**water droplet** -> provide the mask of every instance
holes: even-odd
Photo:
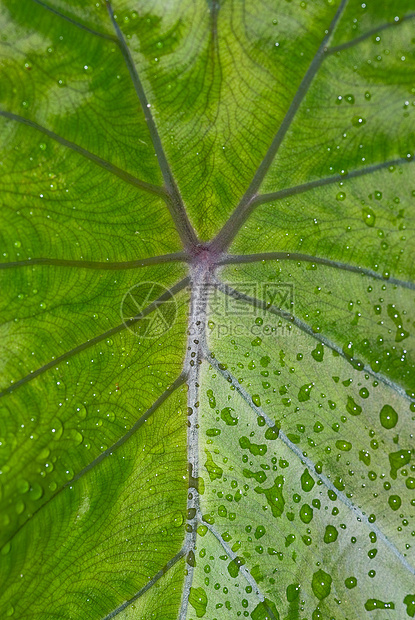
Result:
[[[252,396],[252,400],[255,406],[259,407],[261,406],[261,400],[259,395],[257,394],[256,394]]]
[[[381,424],[385,429],[391,429],[395,427],[398,421],[398,415],[394,408],[387,404],[382,407],[379,415]]]
[[[362,117],[360,115],[357,115],[353,116],[351,121],[353,126],[358,127],[363,126],[366,122],[366,120]]]
[[[42,487],[37,483],[33,483],[30,489],[29,496],[31,499],[36,501],[42,497],[44,492]]]
[[[84,405],[80,404],[80,405],[76,407],[76,413],[77,417],[81,420],[83,420],[85,419],[87,415],[87,411]]]
[[[24,479],[22,479],[18,481],[16,486],[19,493],[23,494],[29,491],[30,485],[28,481]]]
[[[22,514],[24,512],[25,508],[25,503],[22,501],[18,501],[15,505],[15,510],[18,515]]]
[[[183,524],[184,520],[182,513],[177,512],[177,513],[174,514],[172,518],[172,523],[174,527],[179,527]]]
[[[71,442],[72,446],[76,446],[81,444],[83,440],[83,437],[81,433],[74,429],[69,429],[65,434],[65,438],[69,439]]]
[[[348,589],[353,589],[357,584],[357,580],[356,578],[352,576],[345,579],[345,584]]]
[[[328,525],[326,528],[324,536],[324,542],[328,544],[336,541],[338,536],[338,532],[336,528],[332,525]]]
[[[338,440],[335,445],[336,445],[337,448],[342,451],[349,451],[352,449],[352,445],[349,441],[343,440]]]
[[[362,217],[365,224],[369,227],[373,227],[375,224],[376,220],[376,216],[373,210],[369,207],[366,207],[362,209]]]
[[[321,569],[313,574],[312,583],[312,589],[315,596],[320,600],[322,600],[327,597],[330,593],[331,589],[332,579],[330,575]]]
[[[59,440],[63,433],[63,426],[62,422],[57,418],[52,419],[51,428],[51,432],[53,439],[58,440]]]
[[[308,524],[313,518],[313,509],[307,504],[303,504],[299,512],[300,519],[305,523]]]
[[[305,469],[301,477],[301,485],[302,489],[304,492],[308,492],[312,490],[315,484],[314,480],[307,469]]]
[[[399,510],[399,509],[401,506],[402,502],[401,498],[397,495],[391,495],[388,499],[388,503],[391,509],[395,511]]]
[[[395,609],[395,606],[393,602],[384,602],[378,599],[368,599],[365,603],[365,609],[368,611],[372,611],[378,609]]]

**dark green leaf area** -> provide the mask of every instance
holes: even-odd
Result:
[[[259,4],[253,0],[134,0],[0,0],[0,213],[0,344],[0,617],[22,620],[225,620],[315,620],[415,618],[413,547],[415,470],[413,432],[415,409],[414,233],[415,226],[414,1],[282,0]]]

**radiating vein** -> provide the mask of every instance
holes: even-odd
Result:
[[[270,620],[276,620],[274,615],[265,602],[265,598],[260,589],[256,581],[249,571],[245,565],[239,565],[239,571],[244,577],[251,587],[258,598],[267,608],[268,615]],[[203,523],[218,541],[228,556],[232,560],[236,560],[238,556],[237,555],[226,542],[217,530],[211,524],[204,520]]]
[[[169,198],[167,202],[171,215],[184,245],[189,248],[197,244],[198,242],[197,236],[188,218],[182,199],[168,163],[157,128],[150,110],[151,105],[148,101],[132,57],[123,35],[115,19],[110,1],[106,0],[106,3],[111,20],[119,42],[119,46],[123,56],[144,115],[149,131],[152,142],[162,174]]]
[[[204,333],[205,329],[207,299],[204,296],[206,281],[209,273],[202,267],[194,267],[191,272],[191,281],[192,291],[188,333],[187,352],[183,368],[188,370],[188,376],[187,380],[188,388],[187,402],[188,408],[187,449],[187,457],[189,472],[189,483],[187,503],[187,528],[185,545],[188,547],[189,553],[194,553],[196,547],[197,519],[200,511],[199,506],[199,491],[197,485],[199,474],[199,425],[198,418],[199,396],[199,372],[202,354],[201,350],[202,342],[198,335],[199,332]],[[193,581],[194,571],[194,562],[188,562],[179,615],[179,620],[186,620],[190,593]]]
[[[309,325],[296,317],[291,313],[283,310],[260,299],[255,298],[245,294],[221,282],[216,277],[213,284],[225,294],[239,300],[242,300],[258,308],[264,309],[294,325],[302,331],[337,353],[349,363],[355,362],[359,364],[359,370],[364,371],[394,391],[402,397],[411,402],[415,402],[415,399],[408,394],[403,387],[383,375],[372,370],[371,367],[364,364],[355,359],[350,358],[344,353],[342,348],[321,334],[314,332]]]
[[[294,96],[287,112],[264,158],[260,164],[256,172],[252,181],[237,207],[221,230],[212,242],[212,247],[216,250],[221,251],[227,248],[237,233],[245,218],[241,218],[240,214],[243,214],[258,191],[261,184],[273,161],[287,132],[288,131],[300,105],[308,91],[310,86],[324,59],[328,41],[342,14],[348,0],[342,0],[321,43],[304,76]]]
[[[169,290],[164,292],[161,296],[148,305],[140,314],[109,330],[77,346],[20,379],[5,389],[0,394],[0,398],[12,392],[31,381],[48,370],[68,359],[91,347],[105,339],[110,337],[132,326],[156,309],[160,303],[168,300],[173,295],[185,288],[189,283],[189,277],[186,277],[174,285]]]
[[[385,544],[392,553],[396,556],[399,561],[411,574],[415,575],[415,569],[407,560],[404,556],[375,523],[370,522],[368,516],[346,496],[343,492],[338,490],[330,480],[323,474],[316,472],[315,464],[309,457],[305,457],[297,445],[290,441],[283,431],[279,430],[279,438],[301,461],[309,469],[313,476],[317,477],[328,489],[335,493],[339,500],[349,509],[355,514],[357,518],[366,524]],[[224,369],[224,366],[213,356],[211,352],[205,349],[204,353],[207,360],[215,370],[221,374],[235,389],[258,417],[262,417],[270,428],[275,427],[275,421],[272,420],[261,407],[257,407],[252,401],[252,397],[241,385],[231,372]]]
[[[4,544],[8,544],[27,523],[40,511],[46,506],[67,487],[72,485],[95,467],[108,456],[113,454],[115,450],[122,446],[152,415],[169,397],[176,390],[186,382],[187,375],[184,371],[179,376],[140,417],[128,431],[124,435],[76,474],[71,480],[69,480],[50,496],[48,500],[41,505],[14,531],[12,535]]]
[[[167,563],[157,574],[130,599],[126,601],[118,607],[103,618],[102,620],[109,620],[117,615],[121,612],[127,607],[133,603],[149,590],[157,581],[167,573],[169,569],[173,567],[180,559],[184,557],[187,549],[183,548]]]
[[[188,254],[184,252],[177,252],[169,254],[145,258],[132,261],[113,262],[78,260],[71,260],[52,258],[32,258],[24,260],[4,263],[0,263],[0,269],[5,269],[17,267],[21,267],[39,265],[44,265],[70,267],[101,270],[117,270],[132,269],[171,262],[178,261],[188,262],[190,259]]]
[[[239,231],[246,220],[257,206],[264,203],[278,200],[303,193],[311,190],[317,188],[338,183],[344,183],[351,179],[360,177],[371,174],[384,169],[413,162],[413,153],[409,157],[404,157],[395,159],[361,168],[357,170],[351,171],[346,174],[338,174],[330,177],[326,177],[295,186],[286,188],[273,192],[254,196],[251,201],[242,208],[234,211],[225,226],[229,228],[226,248]]]
[[[30,120],[10,112],[0,110],[0,115],[8,119],[28,126],[42,133],[62,145],[77,153],[83,157],[93,162],[110,173],[118,177],[124,181],[147,192],[161,197],[166,201],[166,193],[164,188],[143,181],[94,154],[88,151],[82,147],[62,137],[50,130]]]
[[[57,16],[65,20],[79,28],[94,35],[113,42],[118,43],[117,39],[112,35],[100,32],[93,29],[87,26],[60,12],[54,8],[48,5],[40,0],[32,0],[37,4]]]
[[[334,268],[357,273],[401,287],[415,290],[415,283],[413,282],[400,280],[393,277],[386,277],[381,274],[370,269],[337,261],[330,259],[311,255],[307,255],[299,253],[275,252],[265,252],[261,253],[242,255],[225,255],[218,260],[218,265],[250,263],[254,262],[271,260],[286,261],[295,261],[300,262],[302,261],[325,265]]]
[[[374,28],[359,36],[350,41],[328,48],[327,53],[332,54],[336,52],[344,50],[356,45],[362,41],[382,31],[401,24],[404,22],[415,18],[415,13],[409,13],[396,21],[390,22]]]
[[[275,192],[257,195],[252,201],[244,216],[244,221],[255,207],[261,204],[299,194],[309,191],[313,189],[337,183],[344,183],[351,179],[371,174],[381,170],[413,162],[414,153],[409,156],[395,159],[375,164],[342,174],[334,175],[330,177],[325,177],[296,186],[283,189]]]

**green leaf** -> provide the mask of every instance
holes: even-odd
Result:
[[[412,1],[278,0],[268,4],[235,0],[133,1],[0,0],[1,276],[0,511],[0,609],[2,618],[80,620],[182,620],[240,618],[290,620],[414,618],[415,610],[414,506],[415,472],[413,429],[415,406],[414,330],[415,98],[414,6]]]

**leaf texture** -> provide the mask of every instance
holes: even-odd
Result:
[[[0,524],[0,608],[2,616],[27,620],[222,620],[241,617],[256,620],[390,620],[415,617],[414,497],[415,479],[413,428],[415,410],[414,319],[414,68],[414,2],[335,0],[254,2],[250,0],[116,1],[12,0],[0,2],[1,263]]]

